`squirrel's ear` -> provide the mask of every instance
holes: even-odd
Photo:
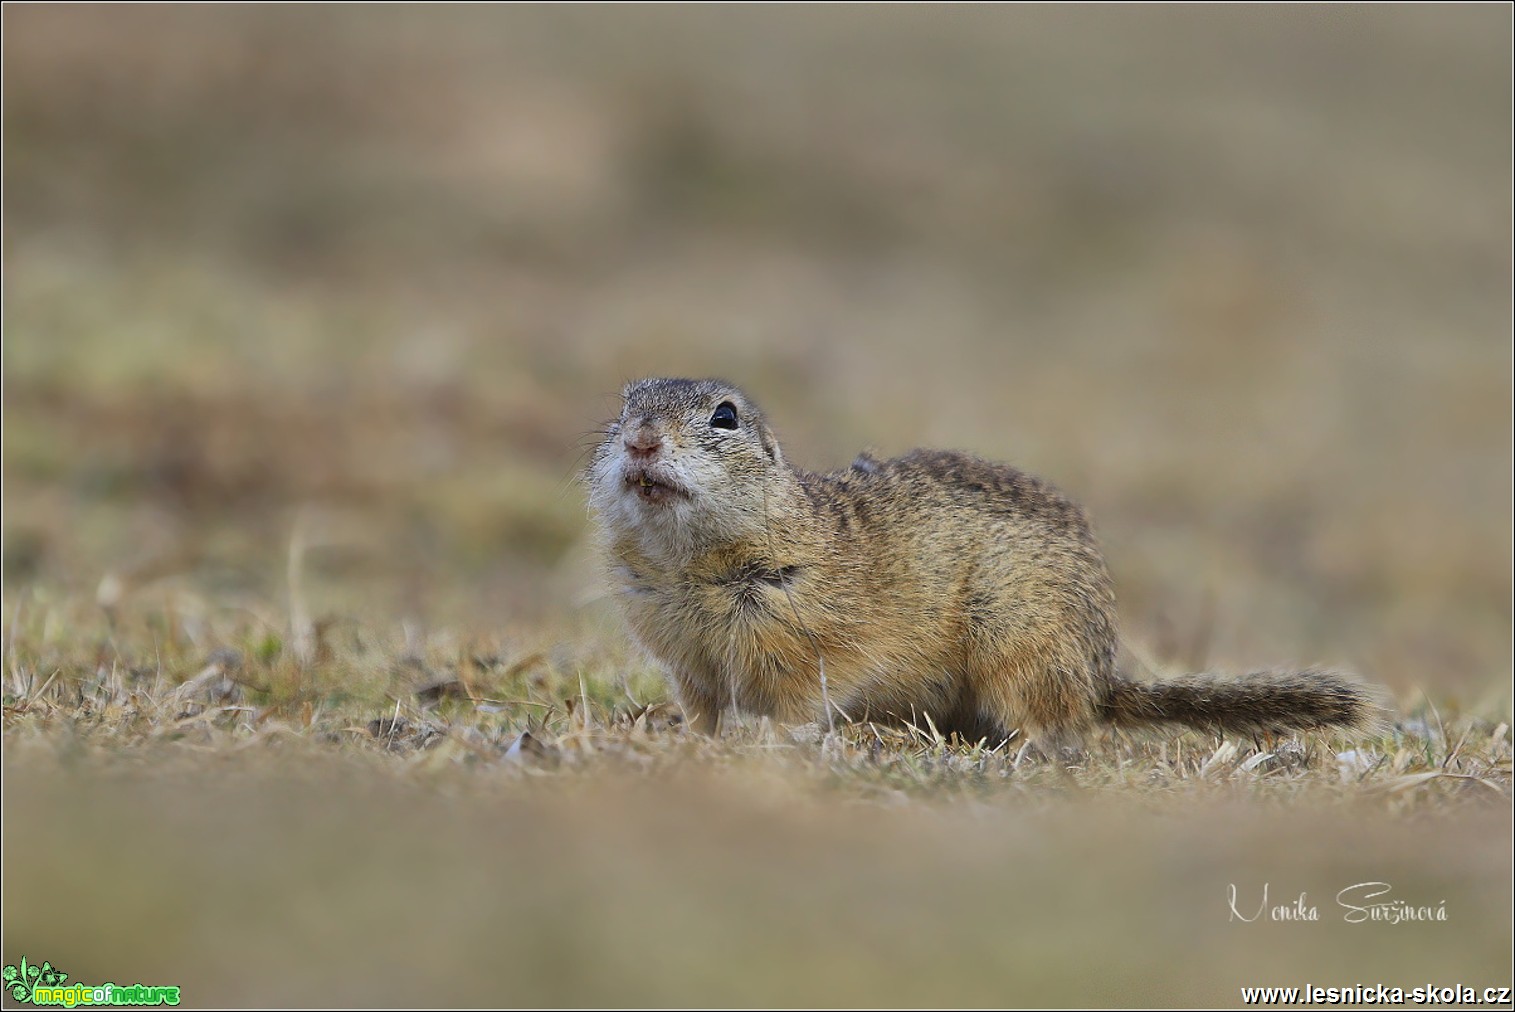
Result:
[[[758,436],[763,447],[772,461],[776,464],[782,464],[782,454],[777,440],[766,424],[760,422],[757,427]]]

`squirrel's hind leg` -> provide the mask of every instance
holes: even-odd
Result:
[[[1017,734],[1017,746],[1029,742],[1033,749],[1050,759],[1058,759],[1063,752],[1081,753],[1086,732],[1095,724],[1096,712],[1093,679],[1086,668],[1062,658],[1025,652],[1004,652],[993,660],[981,657],[970,674],[973,696],[982,720]]]

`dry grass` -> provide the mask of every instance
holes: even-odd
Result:
[[[518,637],[466,639],[446,630],[419,637],[413,629],[374,630],[352,621],[313,620],[298,610],[285,620],[250,603],[220,610],[178,600],[163,609],[23,605],[8,622],[5,726],[9,757],[47,756],[63,741],[70,755],[106,758],[126,750],[162,756],[177,750],[251,752],[318,746],[315,752],[390,756],[380,767],[464,768],[572,776],[614,770],[657,778],[690,761],[706,767],[770,765],[772,775],[838,788],[861,799],[1017,797],[1016,804],[1032,804],[1039,793],[1131,792],[1154,799],[1254,796],[1261,800],[1306,796],[1333,803],[1367,797],[1390,812],[1441,811],[1511,798],[1510,725],[1464,713],[1443,714],[1426,698],[1399,700],[1384,734],[1347,740],[1324,735],[1231,742],[1194,733],[1133,736],[1101,733],[1082,750],[1051,759],[1009,743],[971,743],[945,739],[925,719],[919,727],[841,726],[833,736],[818,726],[786,727],[747,719],[716,742],[687,732],[659,674],[642,660],[628,657],[622,638],[586,623],[559,642]]]
[[[47,958],[77,979],[183,982],[190,1003],[1231,1004],[1241,984],[1502,983],[1509,981],[1511,691],[1508,12],[1499,8],[774,10],[113,8],[7,5],[5,18],[4,707],[6,961]],[[749,723],[719,743],[694,739],[672,722],[662,679],[628,648],[589,557],[574,458],[631,376],[724,373],[762,399],[793,459],[817,467],[916,445],[961,446],[1044,474],[1090,506],[1114,573],[1133,671],[1336,664],[1386,687],[1393,728],[1376,740],[1217,741],[1193,734],[1098,740],[1057,763],[908,732],[847,728],[834,738]],[[1408,902],[1447,903],[1446,923],[1347,926],[1333,897],[1346,884],[1383,880]],[[1268,883],[1283,903],[1308,890],[1322,924],[1243,924],[1228,918],[1225,889]]]
[[[926,730],[741,727],[719,742],[686,734],[652,674],[585,629],[574,654],[438,635],[407,645],[404,630],[326,629],[303,664],[267,625],[222,613],[119,612],[111,625],[32,604],[7,628],[5,848],[9,942],[82,976],[181,984],[197,1003],[840,1004],[1234,1003],[1243,984],[1497,982],[1508,953],[1508,830],[1512,756],[1508,726],[1414,707],[1381,739],[1348,744],[1324,739],[1219,742],[1192,734],[1090,742],[1086,752],[1051,762],[1017,752],[941,741]],[[1389,882],[1406,903],[1447,907],[1447,923],[1347,925],[1335,893],[1362,881]],[[1318,924],[1237,923],[1227,903],[1233,884],[1250,915],[1266,883],[1275,906],[1305,894],[1323,917]],[[236,644],[204,657],[209,640]]]
[[[829,1004],[1235,1003],[1243,984],[1497,982],[1508,954],[1510,727],[1413,705],[1377,740],[1218,741],[1194,734],[1093,740],[1085,752],[1048,761],[1017,750],[943,741],[927,729],[739,727],[717,742],[686,733],[653,674],[592,628],[573,632],[574,651],[339,624],[313,637],[307,663],[267,624],[229,613],[119,610],[111,622],[31,604],[10,627],[5,711],[7,924],[29,951],[98,976],[181,983],[198,1000],[220,1003]],[[1348,925],[1334,897],[1356,882],[1388,882],[1406,903],[1447,909],[1447,923]],[[1240,923],[1227,905],[1234,885],[1243,913],[1254,914],[1265,884],[1280,907],[1305,894],[1320,923]]]

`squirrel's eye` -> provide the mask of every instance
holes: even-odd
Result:
[[[711,427],[715,428],[735,430],[738,426],[738,419],[735,407],[729,402],[723,402],[715,410],[710,420]]]

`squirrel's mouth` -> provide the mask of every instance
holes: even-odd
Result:
[[[656,504],[664,504],[676,498],[688,498],[688,491],[677,485],[656,475],[644,468],[627,469],[624,480],[627,488],[644,502]]]

